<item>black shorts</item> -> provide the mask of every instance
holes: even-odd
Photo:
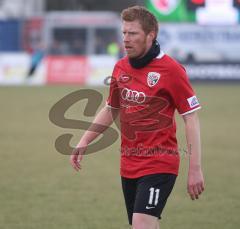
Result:
[[[139,178],[133,179],[126,178],[122,177],[122,187],[126,205],[129,223],[131,226],[133,213],[141,213],[149,215],[154,216],[160,219],[161,218],[161,214],[166,203],[167,199],[171,192],[173,188],[177,176],[173,174],[155,174],[151,175],[147,175]]]

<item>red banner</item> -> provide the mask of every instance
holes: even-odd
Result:
[[[89,72],[89,66],[87,57],[65,56],[49,56],[47,59],[47,83],[50,84],[60,83],[81,84],[85,84],[85,82],[88,76]]]

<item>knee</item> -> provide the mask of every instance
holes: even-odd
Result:
[[[133,229],[147,229],[147,224],[146,220],[142,217],[136,216],[138,217],[133,217],[133,219],[132,223]]]
[[[134,213],[132,223],[133,229],[154,229],[158,228],[157,225],[157,218],[149,215],[137,213]]]

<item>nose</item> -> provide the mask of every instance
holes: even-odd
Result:
[[[123,34],[123,41],[124,43],[128,43],[130,40],[129,41],[129,36],[126,32],[126,34]]]

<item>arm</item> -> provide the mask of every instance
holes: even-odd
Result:
[[[111,125],[116,118],[119,112],[119,109],[114,109],[107,106],[106,106],[98,113],[89,129],[86,131],[80,140],[77,146],[70,157],[70,162],[73,168],[78,172],[80,168],[81,169],[80,163],[83,158],[83,155],[86,150],[88,145],[95,139]],[[102,128],[98,128],[96,124],[100,124]],[[92,131],[95,130],[97,131]]]
[[[200,126],[198,117],[197,112],[195,112],[188,114],[183,116],[183,117],[185,124],[185,128],[187,144],[189,155],[190,156],[189,161],[188,182],[187,189],[188,187],[188,192],[192,200],[197,199],[200,194],[204,191],[204,180],[202,172],[201,163],[201,153],[200,132]]]

